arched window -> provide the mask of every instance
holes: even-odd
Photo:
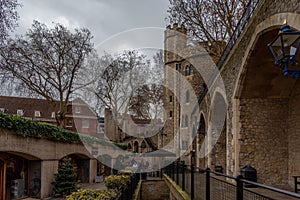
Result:
[[[188,127],[188,115],[186,115],[185,118],[185,127]]]
[[[186,65],[185,72],[186,77],[187,76],[190,75],[190,69],[189,65]]]
[[[189,75],[192,75],[193,73],[193,65],[191,65],[190,64]]]
[[[185,117],[186,116],[182,115],[181,120],[181,127],[185,127]]]
[[[189,103],[190,99],[190,94],[188,89],[186,92],[186,103]]]
[[[146,148],[146,144],[145,141],[142,141],[141,146],[141,148]]]

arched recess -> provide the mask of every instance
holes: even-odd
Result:
[[[127,145],[127,147],[128,151],[132,151],[132,146],[130,141]]]
[[[204,140],[207,134],[206,128],[206,124],[205,119],[203,113],[201,113],[200,118],[197,134],[197,157],[198,161],[197,166],[204,169],[205,168],[207,167],[207,159],[205,151],[205,145]]]
[[[139,145],[138,141],[135,141],[134,144],[134,148],[133,152],[135,153],[139,153]]]
[[[70,154],[66,156],[72,159],[71,160],[74,169],[77,173],[77,177],[78,181],[83,183],[87,183],[89,182],[90,166],[90,158],[84,154],[74,153],[75,154]]]
[[[107,176],[111,174],[112,168],[112,158],[111,156],[107,154],[104,154],[97,157],[98,164],[97,162],[97,164],[100,169],[99,168],[100,173],[104,175],[105,176]]]
[[[300,115],[300,111],[298,106],[300,102],[300,79],[294,79],[290,77],[285,77],[280,69],[274,65],[274,59],[268,49],[267,46],[278,33],[280,27],[284,19],[287,19],[288,24],[295,29],[300,29],[300,15],[293,13],[281,13],[272,16],[259,24],[257,26],[243,60],[235,90],[234,102],[235,108],[233,127],[236,137],[236,171],[246,165],[250,165],[256,168],[259,182],[279,187],[285,187],[289,181],[292,185],[292,176],[300,173],[300,149],[295,147],[299,146],[300,140],[300,128],[299,123]],[[299,53],[296,60],[300,60]]]
[[[0,152],[0,199],[6,200],[10,199],[14,199],[23,198],[27,196],[33,197],[40,198],[41,190],[41,160],[35,156],[19,152]]]
[[[142,140],[141,145],[140,145],[142,153],[147,152],[147,146],[145,140]]]
[[[227,149],[226,145],[227,141],[226,128],[227,104],[222,92],[218,91],[214,93],[210,110],[209,121],[209,128],[207,136],[208,136],[208,144],[207,149],[208,157],[207,166],[214,170],[223,169],[222,172],[226,172],[227,162]]]

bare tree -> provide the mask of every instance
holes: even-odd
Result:
[[[147,83],[142,86],[137,88],[130,100],[130,109],[131,114],[138,118],[151,119],[159,119],[157,118],[163,119],[163,115],[164,111],[163,106],[163,88],[164,88],[163,84],[164,76],[163,78],[164,70],[164,56],[162,50],[158,50],[153,57],[153,63],[147,69],[149,69],[147,79],[148,77]]]
[[[114,56],[107,54],[100,58],[99,68],[100,74],[99,72],[98,82],[91,87],[89,87],[89,91],[93,91],[99,101],[99,103],[112,110],[113,114],[124,113],[128,112],[130,98],[133,94],[135,89],[141,86],[145,81],[147,75],[145,71],[147,65],[147,61],[145,61],[145,56],[140,54],[136,51],[125,51],[120,55]]]
[[[163,118],[162,113],[163,115],[163,85],[152,84],[150,85],[144,85],[141,87],[137,88],[130,100],[129,106],[130,105],[129,109],[130,113],[136,117],[136,118],[149,119],[154,119]]]
[[[170,0],[170,6],[168,10],[169,15],[168,16],[170,23],[177,23],[184,24],[188,31],[188,34],[193,38],[203,43],[206,48],[212,56],[214,56],[218,58],[221,54],[228,40],[232,35],[241,16],[244,12],[247,4],[250,0]]]
[[[17,0],[0,0],[0,44],[3,45],[8,36],[10,31],[11,31],[16,27],[17,23],[17,21],[19,17],[16,11],[16,8],[20,5]]]
[[[18,38],[9,40],[6,46],[0,53],[0,68],[19,80],[25,86],[30,90],[49,101],[53,107],[56,113],[56,120],[58,125],[62,127],[62,122],[65,117],[67,110],[67,105],[72,94],[76,91],[90,83],[90,79],[86,82],[76,81],[79,72],[84,66],[86,57],[93,51],[93,45],[91,42],[92,37],[90,31],[86,29],[75,29],[74,34],[58,23],[52,30],[45,25],[35,21],[25,36],[18,37]]]

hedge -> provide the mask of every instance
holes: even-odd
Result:
[[[54,125],[50,124],[27,119],[16,115],[11,115],[0,112],[0,128],[9,130],[14,131],[18,135],[25,137],[29,137],[40,138],[67,143],[78,143],[99,144],[108,145],[113,146],[113,145],[117,146],[122,149],[126,149],[127,147],[126,145],[109,141],[110,140],[101,139],[84,134],[79,133],[63,129]]]

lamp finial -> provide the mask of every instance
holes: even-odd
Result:
[[[284,19],[283,25],[287,25],[287,21],[288,20]]]

